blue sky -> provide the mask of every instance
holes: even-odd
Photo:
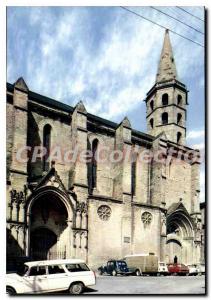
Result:
[[[7,7],[7,81],[13,84],[20,75],[24,78],[30,90],[37,92],[73,106],[80,100],[84,102],[88,112],[95,114],[119,123],[127,115],[135,129],[146,132],[145,107],[143,100],[147,92],[154,84],[158,63],[163,41],[164,30],[118,7]],[[170,33],[179,79],[186,84],[189,91],[189,102],[187,120],[187,144],[204,150],[204,49],[171,33]],[[202,44],[204,36],[193,30],[171,19],[149,7],[130,7],[130,9],[160,24]],[[163,11],[202,31],[204,23],[175,7],[158,7]],[[203,19],[204,12],[202,7],[185,7],[189,12]],[[201,198],[203,201],[204,179],[204,170],[202,166],[201,175]]]

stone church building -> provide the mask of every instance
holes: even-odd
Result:
[[[148,92],[145,99],[146,107],[147,134],[131,128],[130,121],[126,118],[118,124],[88,113],[81,100],[74,108],[29,90],[22,77],[13,84],[7,83],[7,260],[20,256],[30,256],[33,260],[76,257],[85,259],[91,267],[96,268],[111,258],[123,258],[126,254],[151,253],[157,255],[160,261],[173,262],[175,255],[180,263],[200,263],[201,243],[201,216],[199,204],[200,187],[199,180],[200,161],[187,158],[190,153],[200,155],[198,150],[193,150],[186,146],[186,126],[188,99],[188,91],[184,83],[179,82],[168,31],[166,30],[155,83]],[[61,148],[66,158],[77,148],[80,154],[88,151],[94,154],[89,161],[78,159],[66,161],[62,159],[52,159],[51,152]],[[112,158],[105,161],[95,159],[96,155],[106,148],[105,153],[115,153]],[[134,159],[124,159],[127,152]],[[117,159],[121,152],[124,158]],[[43,146],[46,152],[42,152]]]

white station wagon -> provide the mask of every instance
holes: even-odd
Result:
[[[91,286],[96,284],[96,280],[95,273],[89,269],[83,260],[75,259],[67,259],[63,260],[54,260],[38,261],[28,262],[24,264],[23,270],[17,273],[6,274],[6,289],[7,293],[11,295],[18,294],[36,294],[56,292],[66,290],[71,294],[81,294],[85,287]]]

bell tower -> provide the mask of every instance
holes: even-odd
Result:
[[[146,108],[147,130],[149,134],[156,136],[162,132],[164,132],[169,140],[175,143],[185,145],[186,141],[186,106],[188,105],[187,98],[187,94],[188,92],[185,85],[178,80],[177,72],[168,30],[166,28],[165,35],[156,77],[156,81],[154,85],[147,94],[145,101],[146,103]]]

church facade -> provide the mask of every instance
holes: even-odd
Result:
[[[201,263],[201,216],[199,204],[200,189],[199,178],[200,161],[192,158],[201,156],[199,152],[186,146],[186,123],[188,99],[188,92],[186,87],[178,78],[168,31],[166,31],[155,84],[147,94],[145,101],[146,109],[147,135],[132,128],[130,122],[126,117],[119,125],[88,113],[82,102],[73,107],[30,91],[22,78],[18,79],[14,84],[7,84],[7,260],[20,256],[30,256],[33,260],[77,257],[85,259],[94,270],[109,258],[123,258],[126,254],[151,253],[157,255],[160,261],[173,262],[176,255],[179,263]],[[87,153],[92,154],[89,159],[84,159]],[[76,159],[72,158],[77,151]],[[101,159],[95,159],[101,154]]]

